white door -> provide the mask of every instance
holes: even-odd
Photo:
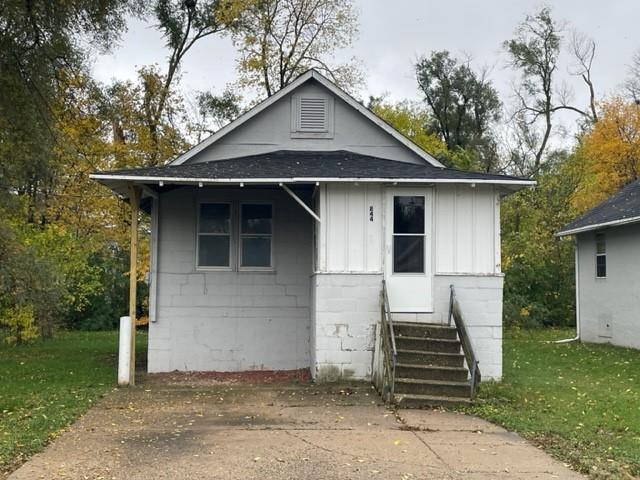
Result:
[[[385,197],[386,208],[385,213],[385,276],[391,312],[433,312],[433,303],[431,263],[432,214],[432,189],[425,187],[423,188],[396,188],[388,190]]]

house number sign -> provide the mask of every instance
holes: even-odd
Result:
[[[374,220],[374,208],[373,206],[369,206],[369,218],[370,222],[373,222]]]

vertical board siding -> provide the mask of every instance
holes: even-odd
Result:
[[[326,244],[319,246],[325,250],[320,254],[320,258],[326,258],[326,270],[320,264],[320,271],[337,272],[381,272],[382,256],[381,190],[380,185],[333,184],[328,184],[323,192],[324,200],[326,207],[326,214],[321,225],[321,236],[326,236]],[[370,220],[370,207],[373,207],[373,221]]]
[[[499,273],[499,205],[495,205],[499,199],[491,186],[447,185],[439,185],[436,189],[436,213],[434,223],[436,273],[462,273],[485,274]]]

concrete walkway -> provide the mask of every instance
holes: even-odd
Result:
[[[346,388],[336,387],[257,386],[226,384],[175,377],[150,380],[135,388],[116,390],[91,410],[50,446],[10,476],[10,480],[59,479],[327,479],[507,479],[583,478],[514,434],[472,416],[436,411],[400,411],[396,414],[382,406],[376,393],[367,386]]]

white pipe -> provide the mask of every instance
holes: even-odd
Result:
[[[290,189],[284,184],[280,183],[279,185],[299,204],[319,223],[321,223],[321,220],[319,216],[302,200]]]
[[[575,243],[575,285],[576,319],[576,335],[574,338],[570,338],[556,341],[557,344],[568,343],[580,340],[580,306],[579,283],[579,263],[578,244],[578,240],[576,236]]]
[[[129,316],[120,317],[119,342],[118,375],[118,385],[123,386],[128,386],[130,383],[130,352],[132,327],[132,323]]]

